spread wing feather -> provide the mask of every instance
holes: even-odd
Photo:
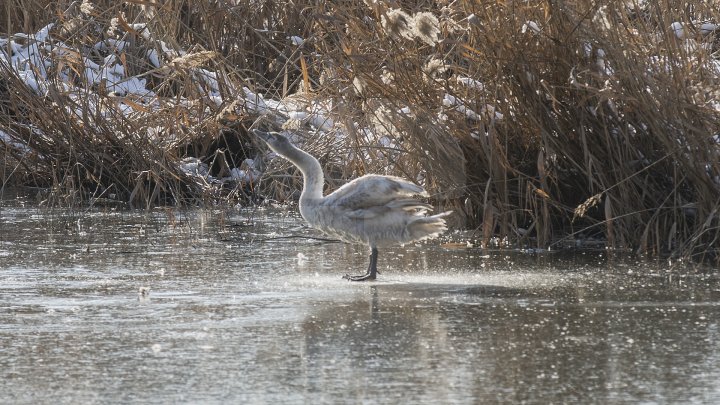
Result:
[[[324,198],[324,204],[335,206],[349,211],[353,211],[378,207],[424,210],[429,209],[429,205],[407,198],[415,195],[428,196],[423,188],[403,179],[391,176],[371,175],[366,175],[349,182]]]

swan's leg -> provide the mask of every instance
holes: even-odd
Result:
[[[356,276],[346,275],[342,277],[350,281],[362,281],[375,280],[377,277],[377,264],[378,252],[377,248],[373,246],[371,249],[370,262],[366,274]]]

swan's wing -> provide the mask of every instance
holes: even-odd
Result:
[[[393,202],[404,201],[405,206],[409,208],[408,202],[412,202],[416,205],[415,210],[428,205],[407,198],[415,195],[428,196],[423,188],[401,178],[391,176],[367,175],[356,179],[344,185],[334,192],[324,198],[324,204],[352,211],[374,207],[381,207]]]
[[[345,217],[357,220],[365,220],[374,218],[382,215],[387,213],[391,210],[384,206],[374,206],[376,207],[371,207],[352,210],[344,211]]]
[[[369,219],[395,211],[404,211],[412,215],[421,216],[426,210],[432,210],[432,206],[412,199],[400,199],[391,201],[383,205],[374,206],[348,210],[344,210],[344,215],[349,218],[356,219]]]

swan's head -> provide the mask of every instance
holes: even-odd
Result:
[[[276,132],[266,132],[256,129],[252,129],[253,133],[258,137],[264,141],[273,151],[283,156],[287,156],[291,153],[296,149],[290,142],[286,137]]]

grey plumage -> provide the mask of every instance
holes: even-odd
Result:
[[[399,177],[369,174],[353,180],[326,196],[322,195],[324,178],[320,164],[314,157],[291,144],[288,139],[277,133],[254,130],[255,134],[266,142],[273,151],[287,159],[300,169],[303,175],[303,190],[299,202],[301,214],[309,225],[329,235],[347,242],[367,244],[371,249],[371,258],[367,273],[360,276],[346,276],[349,280],[356,281],[372,280],[376,278],[377,248],[392,244],[413,242],[434,237],[447,230],[445,218],[451,211],[429,216],[424,215],[433,207],[413,198],[417,195],[426,197],[427,193],[423,188]]]

